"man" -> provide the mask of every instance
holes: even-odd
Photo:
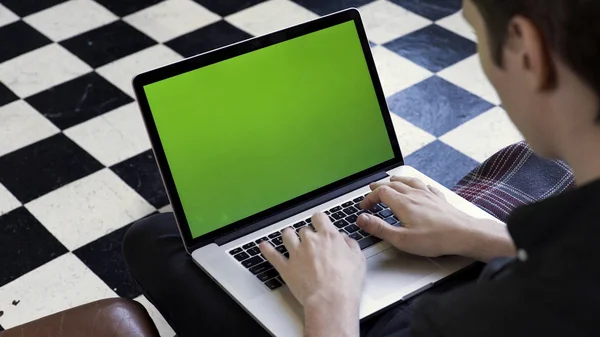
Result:
[[[301,241],[290,231],[284,231],[283,240],[290,254],[288,260],[269,245],[260,245],[264,256],[277,268],[293,294],[304,307],[306,336],[357,336],[361,333],[378,336],[408,335],[413,336],[600,336],[596,321],[600,313],[600,268],[596,260],[600,253],[597,243],[600,233],[600,69],[600,0],[464,0],[464,15],[479,37],[479,53],[484,71],[498,92],[509,115],[535,151],[542,156],[565,160],[573,170],[578,189],[515,211],[508,222],[508,227],[473,219],[452,207],[439,192],[417,180],[395,177],[389,183],[372,185],[373,192],[362,202],[362,208],[367,209],[380,202],[386,203],[406,225],[401,228],[391,227],[376,217],[361,215],[358,226],[406,252],[426,256],[458,254],[489,263],[479,282],[419,301],[409,321],[409,310],[399,306],[367,328],[359,326],[358,310],[366,263],[356,242],[340,234],[323,213],[312,216],[316,231],[300,231]],[[261,335],[266,334],[185,256],[173,223],[163,215],[161,219],[149,219],[133,227],[125,239],[124,252],[133,277],[180,334]],[[170,276],[161,276],[162,284],[151,281],[157,275],[142,257],[168,255],[169,268]],[[188,300],[191,289],[210,300],[210,304],[203,307],[202,299]],[[196,324],[203,319],[214,327]],[[147,242],[160,242],[155,247]],[[497,257],[517,257],[502,260]]]

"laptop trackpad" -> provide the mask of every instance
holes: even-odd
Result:
[[[440,267],[435,264],[427,258],[419,257],[403,253],[393,248],[391,248],[382,252],[367,259],[367,275],[365,285],[365,294],[374,300],[378,300],[387,295],[413,283],[437,271]]]

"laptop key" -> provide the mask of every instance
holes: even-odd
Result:
[[[263,262],[263,263],[256,265],[250,268],[249,269],[250,272],[256,275],[272,268],[274,267],[268,262]]]
[[[276,247],[276,250],[283,254],[286,252],[287,252],[287,248],[283,245],[279,245],[281,246]]]
[[[242,261],[242,264],[245,268],[249,268],[261,263],[265,261],[261,258],[262,257],[256,256],[252,257],[252,258]]]
[[[269,270],[257,275],[257,278],[262,282],[264,282],[268,280],[276,277],[280,275],[279,274],[275,268]]]
[[[304,220],[307,224],[311,224],[312,222],[312,218],[308,218]]]
[[[260,249],[257,247],[253,247],[251,248],[246,251],[250,256],[255,256],[259,254],[260,254]]]
[[[342,219],[341,220],[335,221],[333,224],[338,228],[342,228],[348,225],[349,224],[346,220]]]
[[[285,285],[286,283],[281,276],[278,276],[277,279],[279,281],[283,284]]]
[[[287,258],[289,258],[289,252],[285,252],[283,255]]]
[[[281,237],[278,237],[273,239],[270,241],[274,244],[275,248],[277,246],[279,246],[283,244],[283,242]]]
[[[380,215],[384,218],[385,218],[389,217],[393,215],[393,212],[391,210],[387,209],[386,209],[382,211],[378,214]]]
[[[274,290],[282,286],[282,283],[280,282],[276,279],[272,279],[264,283],[269,289]]]
[[[370,234],[363,230],[360,230],[359,233],[364,237],[366,237],[370,235]]]
[[[332,214],[333,213],[337,212],[343,209],[342,208],[341,206],[337,206],[332,208],[329,210]]]
[[[253,242],[249,242],[251,243],[248,243],[242,246],[242,248],[246,250],[251,248],[255,246],[256,244]]]
[[[328,210],[324,212],[326,215],[330,215],[332,213]]]
[[[228,252],[232,255],[235,255],[241,253],[242,251],[242,249],[240,248],[236,248]]]
[[[358,231],[361,229],[356,225],[352,224],[344,228],[348,233],[353,233]]]
[[[274,239],[272,238],[280,237],[282,234],[279,232],[275,232],[270,234],[269,233],[268,238]]]
[[[358,209],[354,208],[356,207],[351,206],[346,208],[342,211],[348,215],[350,215],[354,214],[358,212]]]
[[[351,201],[350,201],[343,203],[341,206],[344,208],[348,207],[353,205],[353,202]]]
[[[307,224],[303,221],[301,221],[293,225],[294,228],[299,228]]]
[[[382,211],[384,209],[381,206],[377,205],[376,205],[368,211],[370,211],[370,212],[374,214],[375,213]]]
[[[357,232],[355,232],[349,235],[349,237],[353,239],[358,241],[358,240],[362,239],[362,236]]]
[[[341,212],[337,212],[333,214],[332,213],[332,217],[336,220],[340,220],[346,217],[346,214],[345,214]]]
[[[392,225],[396,225],[398,223],[393,217],[389,217],[383,220],[389,224]]]
[[[268,238],[267,237],[263,237],[258,239],[254,242],[257,244],[259,244],[264,241],[268,241]]]
[[[362,202],[363,199],[364,201],[364,197],[362,196],[360,196],[354,199],[353,200],[354,203],[358,203]]]
[[[242,261],[249,258],[250,256],[245,252],[241,252],[241,253],[234,255],[234,258],[239,261]]]
[[[351,215],[345,218],[346,221],[350,223],[356,223],[356,222],[358,218],[358,216],[354,214],[352,215]]]
[[[381,242],[381,239],[378,238],[373,236],[369,236],[358,241],[361,251],[377,243]]]

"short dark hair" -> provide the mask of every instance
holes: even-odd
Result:
[[[508,28],[509,21],[515,16],[520,15],[530,19],[540,31],[548,48],[554,52],[579,76],[593,89],[600,99],[600,0],[472,0],[482,15],[487,27],[493,61],[499,66],[502,66],[502,58],[503,48],[507,40]]]

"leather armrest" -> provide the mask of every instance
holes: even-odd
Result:
[[[103,336],[128,337],[158,337],[159,335],[155,325],[142,305],[134,301],[118,298],[101,300],[70,309],[0,332],[0,337],[55,337],[72,336],[99,337]]]

